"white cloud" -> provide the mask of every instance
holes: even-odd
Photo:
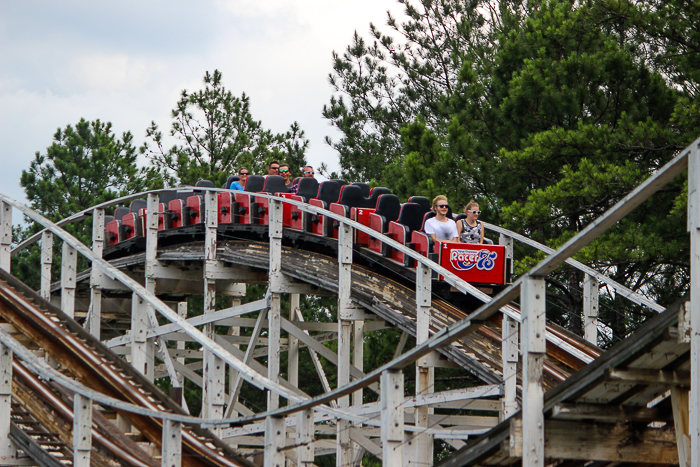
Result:
[[[71,68],[76,82],[92,90],[97,90],[109,93],[129,89],[137,92],[142,88],[149,85],[152,64],[148,64],[144,59],[130,57],[125,54],[92,54],[77,57],[72,61]]]
[[[117,134],[130,129],[137,145],[143,141],[145,128],[155,119],[165,134],[170,130],[170,113],[183,89],[200,90],[204,71],[222,70],[225,86],[238,96],[244,92],[250,96],[253,116],[275,132],[285,131],[292,122],[297,120],[311,142],[307,158],[315,167],[322,161],[337,168],[337,154],[325,145],[323,138],[336,133],[321,116],[322,106],[328,102],[332,91],[326,80],[331,68],[331,51],[343,52],[356,30],[366,37],[370,22],[384,25],[387,9],[399,13],[404,7],[394,0],[242,0],[193,2],[182,0],[126,0],[117,4],[87,0],[34,0],[30,2],[0,2],[0,113],[0,161],[4,165],[0,175],[0,190],[12,197],[23,198],[19,182],[21,169],[27,169],[36,151],[44,152],[57,128],[76,123],[80,119],[111,121]]]

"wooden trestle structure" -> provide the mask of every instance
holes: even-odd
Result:
[[[697,142],[556,252],[511,232],[488,225],[512,251],[513,242],[522,241],[546,251],[548,257],[493,298],[419,254],[351,220],[310,205],[259,193],[269,199],[270,225],[216,225],[216,189],[204,189],[206,214],[200,227],[158,233],[157,217],[150,215],[142,246],[103,260],[105,208],[147,196],[149,212],[158,212],[158,192],[139,194],[92,208],[55,225],[10,198],[0,195],[0,465],[217,465],[313,466],[316,457],[334,453],[337,466],[359,465],[365,451],[383,460],[383,465],[432,465],[434,439],[440,439],[458,450],[442,465],[525,465],[607,463],[700,465],[698,427],[700,400],[698,366],[700,315],[698,257],[700,234],[700,153]],[[569,258],[688,167],[690,225],[692,294],[667,310]],[[629,339],[603,354],[596,346],[597,292],[603,282],[627,299],[662,312]],[[546,322],[545,276],[565,262],[586,273],[584,296],[585,340]],[[326,216],[340,223],[337,240],[282,228],[282,203],[294,204],[305,212]],[[390,326],[404,332],[393,359],[370,371],[363,369],[365,335]],[[39,240],[42,249],[41,290],[35,293],[10,275],[11,255]],[[305,322],[298,307],[302,295],[337,295],[339,313],[335,323]],[[353,244],[353,229],[367,233],[417,260],[412,270]],[[435,368],[465,368],[478,383],[470,387],[435,393]],[[11,223],[13,208],[43,225],[47,230],[11,249]],[[299,389],[299,352],[308,350],[325,391],[313,398]],[[92,249],[81,244],[59,226],[91,216],[93,221]],[[181,394],[185,379],[202,388],[202,416],[191,416]],[[244,381],[266,393],[266,407],[254,409],[238,398]],[[51,284],[53,237],[62,239],[61,283]],[[247,284],[268,284],[264,298],[242,305]],[[187,296],[204,295],[204,314],[187,318]],[[415,393],[405,394],[404,368],[415,363]],[[333,387],[321,363],[321,357],[338,368]],[[153,382],[167,379],[173,388],[167,397]],[[91,262],[89,270],[76,270],[80,254]],[[216,310],[216,297],[227,296],[231,306]],[[378,394],[378,402],[363,403],[365,390]],[[290,309],[282,309],[282,294],[289,294]],[[415,337],[416,346],[404,349],[407,336]],[[323,343],[336,340],[336,352]],[[288,368],[280,368],[285,352]]]

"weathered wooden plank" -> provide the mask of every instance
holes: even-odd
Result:
[[[678,455],[675,444],[675,430],[668,426],[663,428],[633,427],[628,424],[615,424],[575,421],[563,421],[547,420],[545,424],[545,458],[550,459],[558,459],[659,464],[678,464]],[[522,457],[522,434],[523,428],[521,420],[516,419],[511,426],[511,457]]]

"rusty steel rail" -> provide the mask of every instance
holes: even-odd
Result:
[[[0,317],[15,327],[20,333],[40,346],[86,387],[113,398],[154,411],[186,415],[182,408],[162,393],[157,387],[110,350],[59,309],[44,300],[15,278],[0,269]],[[250,467],[254,465],[237,455],[229,446],[203,429],[193,426],[183,429],[183,466]],[[153,445],[162,446],[162,421],[155,417],[120,411]]]

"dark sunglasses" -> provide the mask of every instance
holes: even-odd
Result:
[[[437,208],[447,208],[450,206],[446,204],[442,204],[440,205],[436,205]]]
[[[479,210],[468,210],[464,211],[467,213],[471,213],[479,215],[482,212]]]
[[[270,167],[270,169],[275,170],[279,170],[280,167],[278,166],[276,167]]]
[[[246,175],[246,176],[250,174],[248,172],[244,173],[243,172],[239,172],[238,176],[239,175]]]
[[[283,170],[280,170],[281,173],[287,173],[290,171],[287,169]]]

